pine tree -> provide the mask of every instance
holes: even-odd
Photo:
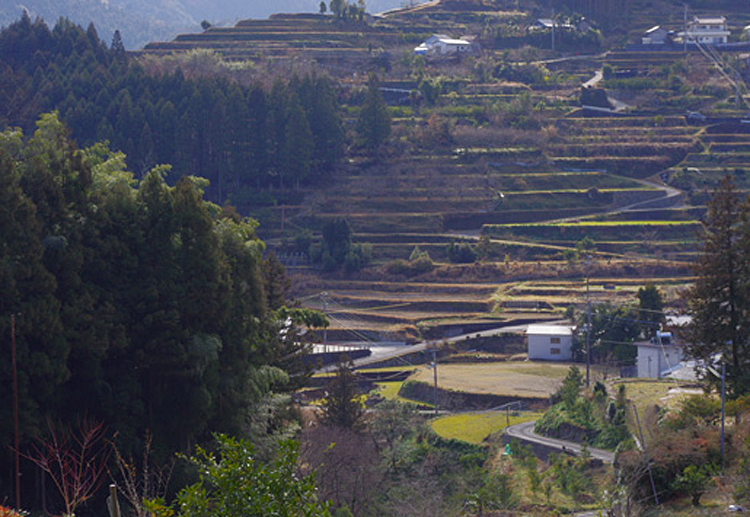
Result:
[[[727,385],[730,396],[738,397],[750,389],[750,350],[747,343],[750,336],[750,309],[748,293],[750,286],[750,271],[747,264],[750,253],[750,207],[747,201],[742,203],[731,176],[726,176],[707,204],[703,252],[696,266],[697,279],[694,286],[688,291],[688,308],[691,319],[688,329],[688,352],[690,356],[708,364],[727,363]],[[719,382],[714,376],[709,378],[714,382]]]
[[[111,44],[110,49],[114,55],[118,60],[124,60],[125,56],[125,49],[121,34],[118,28],[114,32]]]
[[[644,337],[649,338],[659,329],[660,324],[664,322],[665,318],[663,313],[664,303],[662,296],[658,288],[652,284],[648,284],[638,290],[637,295],[639,302],[639,318],[643,331]]]
[[[292,102],[289,108],[285,131],[285,136],[282,146],[283,151],[281,157],[279,172],[282,185],[284,176],[294,179],[297,187],[301,181],[306,179],[310,172],[310,166],[314,145],[313,136],[305,114],[296,95],[292,95]]]
[[[391,129],[391,120],[384,100],[380,91],[379,81],[376,75],[372,74],[369,79],[366,96],[357,123],[357,132],[360,139],[360,143],[372,153],[374,153],[386,142],[390,135]]]
[[[327,393],[323,408],[323,424],[329,426],[336,426],[351,429],[359,428],[364,413],[357,389],[356,377],[352,370],[352,364],[341,362],[338,367],[335,375],[327,387]]]

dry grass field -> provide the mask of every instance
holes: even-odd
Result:
[[[441,388],[464,392],[521,397],[548,397],[560,386],[572,363],[527,362],[506,362],[475,364],[438,364],[438,383]],[[421,368],[409,379],[429,383],[433,383],[433,371],[427,368]],[[597,365],[593,370],[593,378],[598,379],[604,376],[604,369]],[[579,369],[585,371],[585,365],[578,364]]]

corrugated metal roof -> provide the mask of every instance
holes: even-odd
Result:
[[[540,335],[572,335],[572,328],[568,326],[554,325],[529,325],[526,332],[527,335],[531,334]]]
[[[457,39],[444,38],[440,38],[440,42],[443,43],[451,45],[470,45],[471,43],[465,40]]]

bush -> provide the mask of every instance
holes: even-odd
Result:
[[[349,273],[358,271],[363,267],[369,264],[372,259],[372,246],[367,243],[359,243],[351,245],[351,246],[345,257],[343,265],[345,271]]]
[[[452,263],[463,264],[472,263],[476,262],[478,258],[478,254],[475,247],[468,243],[462,243],[458,244],[454,242],[449,245],[447,253],[449,261]]]

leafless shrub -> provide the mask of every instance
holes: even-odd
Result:
[[[152,514],[144,508],[143,503],[144,499],[153,500],[165,497],[168,484],[174,462],[173,460],[163,467],[152,466],[150,462],[152,435],[148,433],[145,439],[143,454],[140,467],[132,457],[126,458],[122,456],[115,446],[114,450],[117,473],[117,482],[118,490],[130,504],[138,517],[147,517]]]
[[[377,488],[383,479],[380,467],[380,458],[374,441],[371,435],[343,428],[317,425],[310,427],[302,434],[302,465],[316,472],[316,482],[322,500],[332,500],[334,507],[346,506],[356,515],[362,515],[373,503]]]
[[[103,423],[88,419],[82,419],[74,426],[56,426],[48,420],[48,438],[39,438],[31,453],[24,456],[50,476],[63,501],[66,516],[73,516],[76,509],[90,499],[101,486],[104,479],[103,475],[111,452],[111,446],[105,439],[106,430]]]

